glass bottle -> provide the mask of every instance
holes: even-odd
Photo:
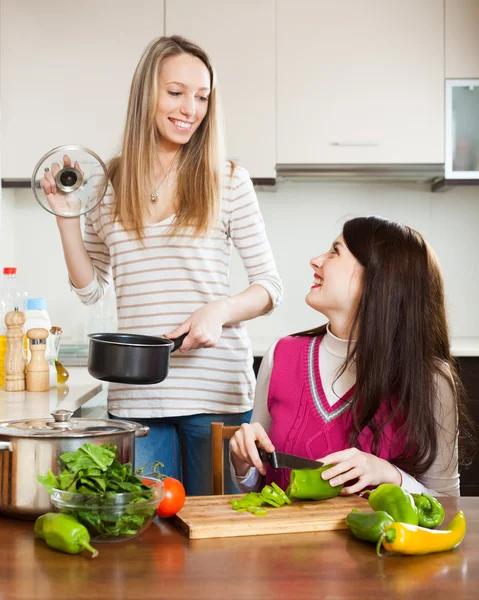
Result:
[[[57,380],[58,384],[62,384],[66,382],[69,378],[69,374],[67,370],[63,364],[58,360],[60,341],[62,333],[62,328],[57,326],[53,326],[50,330],[50,335],[52,336],[53,342],[52,347],[53,345],[54,362],[57,374]]]
[[[20,296],[17,290],[17,284],[16,275],[17,269],[14,267],[5,267],[3,270],[3,278],[0,299],[0,386],[4,387],[5,369],[5,359],[7,347],[6,330],[5,317],[8,312],[16,310],[22,310],[24,306],[20,306]]]

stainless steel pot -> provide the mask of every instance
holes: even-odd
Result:
[[[58,457],[63,453],[76,450],[85,443],[100,445],[107,443],[117,447],[117,458],[121,463],[134,462],[135,438],[147,436],[150,432],[148,427],[128,421],[101,419],[71,418],[73,413],[64,409],[52,413],[53,419],[41,419],[0,422],[0,513],[24,519],[34,519],[38,516],[52,510],[51,498],[43,486],[37,480],[37,475],[46,475],[50,468],[55,475],[60,474],[62,468]]]

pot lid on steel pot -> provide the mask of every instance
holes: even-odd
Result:
[[[47,418],[26,420],[19,420],[0,422],[0,435],[6,435],[14,437],[83,437],[113,435],[130,432],[134,432],[141,426],[136,423],[118,420],[78,418],[71,418],[74,412],[66,410],[59,410],[51,413],[54,419]]]

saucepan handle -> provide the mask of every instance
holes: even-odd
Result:
[[[173,340],[173,346],[171,350],[171,352],[174,352],[180,348],[185,338],[187,337],[188,333],[184,333],[186,334],[183,334],[177,338]]]
[[[150,428],[147,426],[138,426],[137,430],[136,428],[135,431],[135,438],[139,438],[148,436],[150,431]]]

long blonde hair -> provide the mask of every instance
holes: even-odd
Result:
[[[224,157],[221,113],[215,72],[207,53],[198,46],[182,37],[181,36],[161,37],[152,41],[145,50],[136,69],[131,86],[121,154],[109,162],[109,176],[115,192],[114,218],[119,221],[126,230],[134,232],[142,240],[144,236],[144,226],[148,213],[147,200],[151,191],[148,186],[156,161],[158,140],[162,139],[155,124],[155,116],[158,100],[158,81],[163,62],[167,59],[186,53],[198,58],[204,63],[210,74],[210,92],[207,112],[204,119],[188,143],[181,148],[178,157],[178,173],[175,193],[177,208],[174,224],[170,231],[171,235],[184,227],[191,226],[197,235],[204,235],[209,231],[218,215],[221,195],[221,174]]]

